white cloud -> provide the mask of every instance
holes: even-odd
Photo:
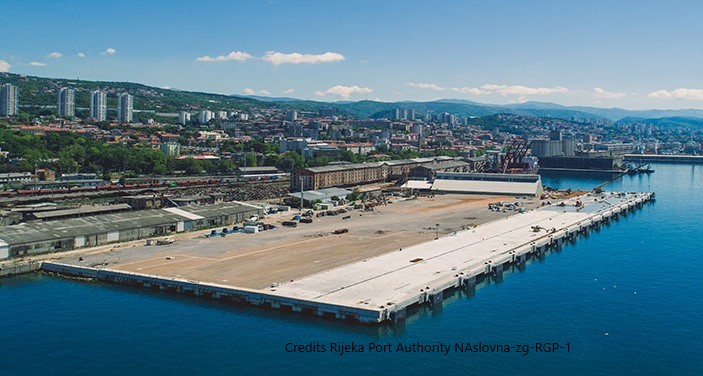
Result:
[[[47,66],[47,64],[45,63],[33,61],[29,63],[30,66],[41,67]]]
[[[249,95],[270,95],[271,93],[270,91],[266,90],[256,90],[249,88],[245,88],[243,91],[244,94]]]
[[[648,97],[658,99],[679,99],[690,100],[703,101],[703,89],[678,88],[673,90],[659,90],[648,94]]]
[[[225,55],[219,55],[215,57],[205,56],[200,57],[196,58],[196,61],[203,62],[217,62],[232,61],[236,61],[243,62],[254,57],[248,53],[240,51],[233,51]]]
[[[318,91],[314,93],[318,96],[335,95],[339,97],[344,99],[348,99],[351,95],[356,94],[367,94],[373,92],[373,90],[369,88],[365,87],[360,87],[356,85],[348,86],[336,85],[324,91]]]
[[[478,88],[466,87],[457,87],[450,89],[453,91],[458,92],[463,94],[476,95],[480,95],[489,94],[490,92]]]
[[[481,89],[494,92],[502,96],[513,95],[523,96],[528,95],[539,95],[562,94],[568,93],[568,89],[563,87],[528,87],[520,85],[507,85],[487,84],[481,86]]]
[[[0,72],[8,72],[11,67],[12,67],[10,64],[3,60],[0,60]]]
[[[283,91],[282,90],[282,94],[290,94],[294,92],[294,89],[290,88],[288,89],[287,89]]]
[[[52,52],[47,55],[48,58],[61,58],[63,56],[62,53],[58,52]]]
[[[522,101],[526,101],[526,96],[530,95],[535,96],[555,94],[566,94],[570,91],[564,87],[530,87],[519,85],[510,85],[486,84],[477,88],[471,87],[458,87],[452,88],[453,91],[465,94],[476,95],[480,95],[495,94],[503,96],[509,96],[514,95],[519,97],[518,100]]]
[[[594,88],[593,90],[594,94],[597,98],[608,99],[618,99],[623,97],[627,95],[626,93],[620,92],[611,92],[601,88]]]
[[[289,64],[299,64],[303,63],[310,64],[328,63],[337,62],[345,60],[345,57],[341,54],[334,52],[327,52],[322,54],[318,54],[282,53],[273,51],[269,51],[261,58],[265,61],[274,65]]]
[[[107,48],[103,53],[102,51],[102,55],[112,55],[116,53],[116,49],[112,48]]]
[[[438,91],[443,91],[447,89],[443,87],[433,83],[420,83],[408,82],[407,85],[413,87],[423,89],[428,89]]]
[[[76,56],[80,58],[84,58],[86,57],[85,53],[81,52],[78,52]]]

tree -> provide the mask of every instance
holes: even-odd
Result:
[[[345,161],[352,162],[352,163],[357,162],[357,155],[352,152],[348,150],[346,150],[342,152],[340,156],[341,160]]]
[[[235,168],[236,167],[234,163],[231,160],[227,159],[222,159],[217,163],[216,170],[219,174],[220,173],[224,174],[232,172]]]
[[[303,168],[305,164],[305,159],[298,153],[294,151],[290,151],[285,153],[284,153],[278,161],[276,165],[277,168],[283,171],[291,171],[298,168]]]
[[[247,152],[244,157],[245,165],[248,167],[256,167],[257,165],[257,158],[255,153]]]
[[[329,164],[330,160],[330,158],[325,156],[320,156],[322,157],[318,157],[314,158],[308,162],[308,166],[311,167],[324,166]]]
[[[264,160],[264,166],[276,166],[279,160],[279,155],[277,154],[266,154]]]

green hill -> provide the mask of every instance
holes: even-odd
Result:
[[[182,91],[158,88],[135,83],[122,82],[89,81],[70,79],[45,78],[6,73],[0,73],[0,83],[10,83],[19,87],[20,91],[20,106],[27,111],[28,104],[38,108],[50,109],[56,106],[58,92],[60,88],[65,87],[74,88],[76,95],[76,107],[88,108],[90,104],[90,92],[99,89],[108,92],[108,108],[116,108],[116,95],[125,92],[132,94],[134,98],[134,110],[150,110],[158,112],[176,112],[180,110],[210,109],[215,110],[249,109],[255,107],[271,107],[276,105],[262,102],[253,99],[206,93]]]

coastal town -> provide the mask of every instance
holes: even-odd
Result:
[[[353,163],[368,163],[413,158],[447,156],[469,163],[471,171],[497,170],[499,163],[517,139],[530,144],[514,161],[521,169],[535,171],[539,168],[613,170],[626,168],[625,154],[696,155],[701,153],[702,130],[690,125],[657,125],[643,121],[613,121],[599,116],[533,116],[507,112],[482,116],[463,116],[452,113],[414,109],[412,103],[389,104],[370,116],[357,116],[334,103],[266,102],[242,98],[234,105],[210,99],[204,107],[188,103],[176,107],[165,103],[165,92],[144,87],[128,90],[115,84],[90,91],[78,82],[51,80],[0,72],[0,114],[4,132],[0,152],[3,161],[0,182],[6,191],[24,189],[26,184],[65,174],[94,173],[107,182],[125,177],[233,174],[237,168],[265,167],[275,173],[294,174],[296,169]],[[20,89],[22,85],[32,87],[32,96]],[[40,96],[35,87],[44,81]],[[21,101],[25,97],[34,99],[40,103]],[[4,82],[10,79],[19,85]]]

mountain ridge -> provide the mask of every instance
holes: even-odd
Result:
[[[630,123],[635,119],[642,122],[658,123],[654,119],[674,119],[670,121],[659,121],[659,123],[670,123],[698,125],[698,119],[703,119],[703,110],[695,109],[667,109],[629,110],[616,107],[604,108],[585,106],[567,106],[556,103],[534,101],[511,104],[495,104],[481,103],[469,100],[448,98],[429,101],[409,101],[387,102],[368,100],[327,102],[286,97],[272,97],[256,95],[221,94],[155,87],[139,83],[116,81],[98,81],[30,76],[11,73],[0,73],[0,83],[10,83],[20,87],[20,103],[23,107],[56,105],[56,91],[63,86],[76,88],[76,106],[89,106],[90,91],[100,89],[116,92],[125,91],[135,95],[135,109],[164,112],[184,110],[213,109],[238,109],[287,107],[295,109],[312,111],[333,108],[347,114],[362,118],[390,118],[396,108],[403,110],[414,110],[418,113],[438,114],[446,112],[460,116],[478,117],[503,113],[519,115],[571,119],[576,118],[617,122],[627,118]],[[108,105],[114,105],[116,100],[111,94],[108,99]]]

